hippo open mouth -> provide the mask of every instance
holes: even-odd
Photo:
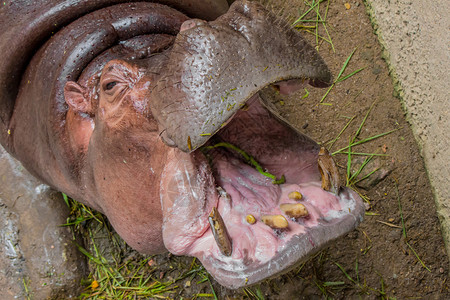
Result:
[[[340,188],[337,169],[330,155],[312,140],[297,131],[281,118],[271,103],[261,98],[259,91],[274,83],[282,93],[292,93],[304,82],[318,87],[330,85],[331,75],[323,61],[311,46],[296,32],[263,26],[263,22],[277,24],[273,16],[257,5],[245,1],[245,5],[233,5],[226,14],[211,22],[191,20],[184,23],[169,57],[171,71],[169,76],[162,75],[152,91],[152,98],[165,101],[155,101],[152,111],[160,129],[162,139],[171,147],[161,178],[160,195],[163,212],[163,238],[165,247],[173,254],[196,256],[218,282],[227,287],[235,288],[254,283],[288,270],[331,241],[353,229],[361,221],[364,210],[360,197],[348,188]],[[219,46],[214,43],[225,33],[229,42]],[[223,77],[223,72],[231,69],[236,76]],[[272,42],[266,43],[260,40],[262,35]]]
[[[233,288],[255,283],[263,279],[288,270],[309,257],[311,253],[317,251],[329,242],[351,230],[361,221],[364,210],[360,197],[348,188],[340,188],[337,183],[327,188],[326,175],[337,171],[319,168],[319,147],[314,141],[298,132],[278,117],[269,112],[259,94],[255,94],[204,146],[190,154],[174,150],[172,163],[167,165],[162,175],[161,196],[164,216],[163,235],[165,245],[171,253],[197,257],[211,274],[223,285]]]
[[[54,0],[34,11],[33,6],[11,5],[12,9],[25,12],[13,14],[14,24],[2,31],[5,66],[0,73],[0,103],[0,140],[3,146],[23,163],[26,168],[49,185],[104,213],[116,230],[130,246],[143,253],[154,254],[169,250],[175,254],[196,256],[213,276],[224,286],[235,288],[254,283],[288,270],[334,239],[353,229],[361,220],[364,210],[361,199],[349,189],[340,187],[337,168],[327,151],[297,131],[280,117],[270,101],[264,100],[260,91],[270,85],[277,85],[282,93],[291,93],[303,82],[318,87],[331,85],[332,76],[322,58],[299,34],[256,2],[243,0],[234,2],[225,14],[226,1],[197,1],[197,15],[211,21],[192,19],[170,7],[145,1],[112,5],[126,0],[74,1],[74,6]],[[180,2],[180,9],[188,11],[193,1],[168,1],[161,1],[171,5]],[[210,16],[202,3],[216,10]],[[22,22],[16,22],[16,15],[24,15]]]

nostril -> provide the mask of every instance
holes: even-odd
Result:
[[[164,129],[159,135],[164,144],[165,144],[170,147],[176,147],[176,143],[169,137],[166,130]]]
[[[182,23],[181,27],[180,28],[180,32],[182,32],[189,29],[194,28],[194,27],[206,24],[206,21],[205,21],[198,19],[191,19]]]

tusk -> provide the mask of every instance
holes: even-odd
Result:
[[[221,253],[226,256],[230,256],[232,253],[232,243],[223,220],[216,207],[213,207],[208,219],[213,235]]]
[[[308,212],[306,208],[303,204],[299,203],[285,203],[280,205],[280,209],[288,216],[292,218],[297,218],[304,217],[308,216]]]
[[[280,215],[266,215],[261,217],[262,222],[268,226],[274,229],[283,229],[288,227],[288,222],[284,216]]]
[[[318,156],[318,167],[321,174],[322,180],[322,189],[329,191],[335,194],[338,194],[340,189],[340,184],[339,173],[336,165],[332,157],[328,151],[325,147],[321,147]]]
[[[302,198],[303,197],[301,193],[297,191],[292,191],[294,192],[290,192],[288,195],[288,198],[292,200],[301,200]]]

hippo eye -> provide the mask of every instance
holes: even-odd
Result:
[[[111,90],[115,85],[116,87],[117,82],[115,81],[113,81],[108,83],[104,86],[104,90],[106,91]]]

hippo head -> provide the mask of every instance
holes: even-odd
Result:
[[[211,22],[194,19],[184,21],[178,34],[169,47],[159,53],[139,58],[115,59],[108,61],[101,70],[101,75],[87,80],[85,85],[69,81],[65,87],[65,99],[70,108],[68,118],[71,131],[71,143],[83,161],[80,165],[87,202],[107,215],[117,232],[134,248],[145,253],[158,253],[168,250],[174,254],[196,256],[221,285],[234,288],[254,283],[288,270],[331,241],[353,229],[361,220],[364,211],[361,199],[349,189],[340,187],[336,166],[327,151],[289,125],[277,112],[271,103],[258,92],[269,85],[276,86],[281,93],[291,93],[304,84],[321,87],[331,84],[331,74],[321,58],[296,30],[292,30],[257,3],[240,1],[233,4],[227,13]]]

